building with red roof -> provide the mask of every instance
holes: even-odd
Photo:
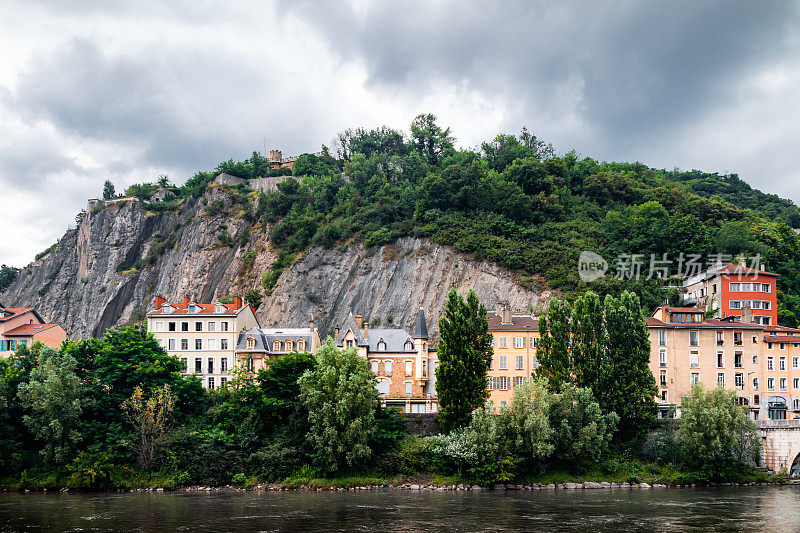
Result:
[[[39,314],[32,308],[8,308],[0,304],[0,357],[6,357],[10,355],[20,346],[29,346],[38,341],[52,348],[58,348],[66,338],[66,333],[60,325],[53,323],[45,323]]]

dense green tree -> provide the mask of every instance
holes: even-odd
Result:
[[[309,424],[308,439],[314,450],[314,460],[319,467],[329,472],[336,472],[361,464],[372,455],[368,443],[375,427],[375,410],[378,399],[375,376],[368,367],[367,360],[359,355],[355,348],[339,350],[333,343],[330,337],[315,355],[315,368],[307,371],[299,378],[300,398],[308,411]]]
[[[429,164],[436,164],[443,155],[453,150],[453,144],[455,140],[451,134],[450,128],[442,129],[436,122],[436,116],[432,114],[420,114],[412,121],[411,128],[412,145],[416,151],[426,157]]]
[[[4,264],[0,266],[0,292],[4,291],[4,290],[14,282],[18,275],[20,270],[19,268],[8,266]]]
[[[103,187],[103,191],[102,195],[104,200],[109,200],[115,197],[115,188],[113,184],[110,180],[105,180]]]
[[[537,350],[537,358],[539,365],[535,372],[536,376],[546,380],[550,391],[559,391],[567,383],[571,383],[573,379],[572,372],[572,363],[570,353],[570,340],[572,333],[572,315],[570,306],[553,297],[549,304],[547,316],[539,319],[540,340]]]
[[[38,363],[30,372],[29,382],[19,384],[18,394],[26,413],[23,417],[24,423],[43,447],[41,454],[44,460],[56,464],[63,464],[70,459],[80,438],[81,394],[81,382],[75,371],[77,367],[77,361],[68,354],[62,354],[48,347],[39,349]]]
[[[589,290],[585,295],[576,299],[573,308],[571,330],[572,372],[577,387],[596,388],[609,370],[605,351],[607,346],[604,319],[604,309],[600,297],[595,293]]]
[[[440,408],[439,417],[443,428],[449,430],[465,426],[469,421],[471,412],[476,409],[482,407],[488,398],[486,383],[487,375],[493,352],[485,307],[472,289],[468,293],[466,299],[452,288],[448,294],[448,298],[444,314],[439,320],[440,341],[438,347],[438,355],[439,363],[436,369],[436,379],[438,399]]]

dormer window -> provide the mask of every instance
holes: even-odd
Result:
[[[248,337],[246,340],[246,348],[249,350],[251,350],[255,348],[255,339],[252,337]]]
[[[174,312],[175,308],[169,304],[164,304],[162,307],[162,312],[167,314],[170,313]]]
[[[304,352],[305,350],[305,341],[303,340],[299,340],[297,344],[297,350],[300,352]]]
[[[273,352],[279,352],[280,350],[280,341],[276,340],[274,341],[273,342]]]
[[[409,340],[407,340],[404,346],[405,351],[413,351],[414,347],[413,343]]]
[[[285,350],[288,352],[292,351],[293,347],[293,343],[291,340],[287,340],[285,344],[286,345]]]
[[[377,350],[380,351],[386,351],[386,344],[384,340],[382,339],[378,342],[377,346]]]
[[[188,310],[189,314],[194,314],[198,313],[199,309],[199,307],[195,304],[190,304]]]
[[[226,313],[227,309],[224,305],[218,303],[216,304],[215,305],[215,313],[218,314]]]

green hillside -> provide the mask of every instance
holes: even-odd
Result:
[[[779,273],[779,313],[781,324],[795,325],[800,314],[800,270],[798,262],[800,243],[793,227],[800,227],[800,211],[792,202],[753,189],[735,175],[658,170],[641,163],[605,163],[570,152],[559,155],[548,145],[524,129],[519,136],[502,134],[482,144],[479,150],[456,150],[450,130],[438,126],[433,115],[421,115],[411,124],[410,135],[387,128],[348,130],[338,135],[335,147],[323,147],[322,157],[304,154],[294,163],[293,174],[304,176],[300,185],[290,179],[279,185],[279,192],[252,203],[241,194],[249,216],[275,224],[269,238],[283,253],[263,283],[267,290],[296,254],[312,245],[337,246],[353,238],[363,238],[367,245],[384,245],[403,235],[423,236],[517,271],[522,282],[534,286],[546,283],[570,296],[588,288],[578,277],[577,260],[582,249],[598,252],[612,264],[617,254],[665,254],[677,259],[678,254],[760,254],[770,270]],[[223,162],[212,172],[200,172],[175,191],[176,199],[159,207],[165,209],[189,195],[199,195],[219,171],[248,179],[280,173],[271,169],[267,159],[256,152],[249,160]],[[647,307],[655,307],[667,296],[659,280],[620,280],[607,277],[590,285],[597,292],[619,294],[625,287],[638,291]],[[139,184],[130,191],[134,193],[148,187]]]

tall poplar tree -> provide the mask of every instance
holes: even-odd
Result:
[[[577,388],[590,388],[597,395],[596,389],[606,372],[607,364],[604,355],[605,346],[604,315],[603,304],[599,296],[590,290],[575,301],[572,314],[572,370]]]
[[[562,389],[563,385],[572,381],[571,372],[572,368],[570,354],[571,317],[572,313],[569,305],[552,297],[549,304],[547,316],[540,319],[539,323],[540,339],[537,351],[537,358],[539,362],[539,366],[536,370],[537,377],[544,377],[547,381],[550,392],[558,392]]]
[[[438,349],[439,364],[436,369],[436,386],[440,408],[439,417],[442,427],[449,431],[464,426],[469,422],[472,411],[483,406],[488,399],[487,382],[487,373],[493,354],[491,337],[488,332],[488,323],[486,309],[473,290],[469,291],[466,298],[457,293],[455,289],[451,289],[448,295],[448,300],[444,316],[439,319],[439,327],[440,339]]]

